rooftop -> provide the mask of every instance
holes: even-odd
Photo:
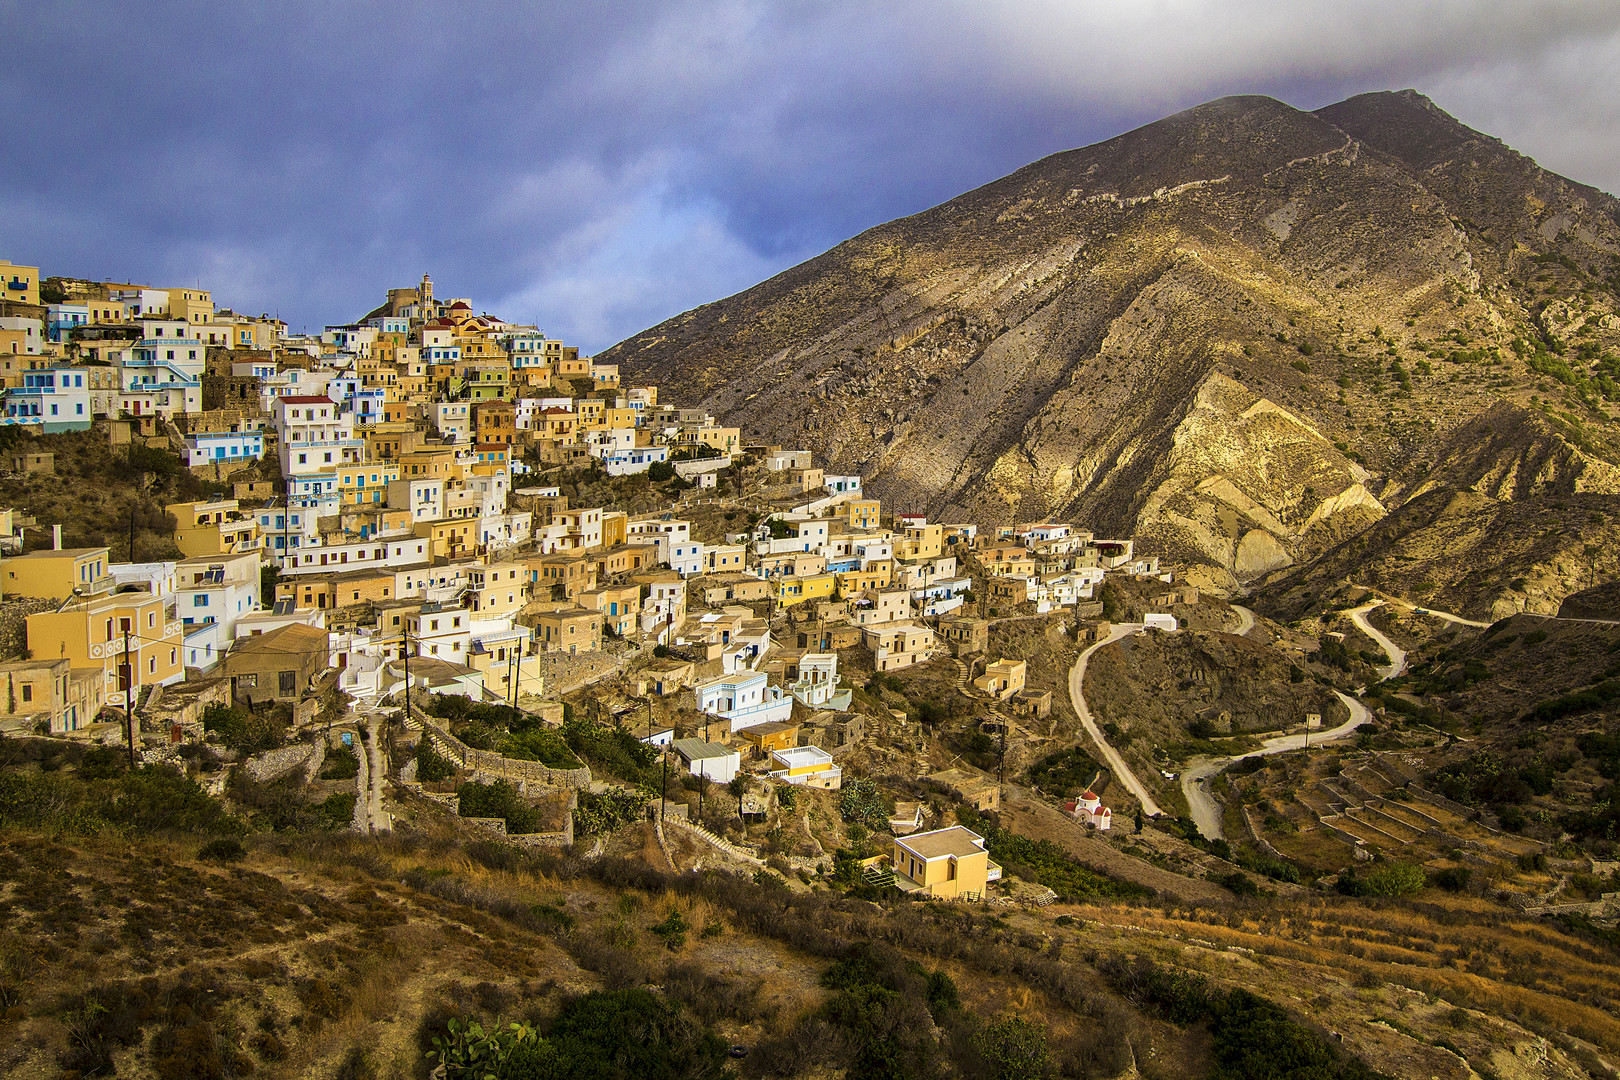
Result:
[[[911,835],[895,842],[925,860],[950,856],[959,857],[984,853],[983,838],[962,826],[952,826],[947,828]]]
[[[699,738],[675,739],[671,744],[672,749],[688,761],[726,757],[736,753],[723,744],[707,742]]]

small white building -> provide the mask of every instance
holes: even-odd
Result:
[[[683,761],[692,775],[705,776],[715,783],[728,783],[736,776],[741,764],[740,751],[731,749],[720,743],[712,743],[696,738],[673,740],[670,746]]]

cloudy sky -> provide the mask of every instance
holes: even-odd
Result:
[[[1620,3],[1573,0],[970,0],[757,2],[753,0],[600,0],[572,5],[451,0],[79,3],[0,0],[0,257],[64,275],[212,288],[221,306],[277,312],[297,329],[351,320],[428,271],[439,290],[596,351],[669,315],[742,289],[875,224],[928,207],[1053,152],[1087,144],[1216,96],[1261,92],[1309,109],[1367,90],[1417,87],[1454,115],[1581,182],[1620,191]]]

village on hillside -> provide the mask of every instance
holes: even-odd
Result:
[[[1174,632],[1200,597],[1126,539],[1101,539],[1076,524],[1044,522],[986,530],[884,507],[855,476],[827,474],[804,449],[749,444],[741,430],[660,396],[560,341],[437,295],[426,275],[354,323],[296,336],[276,319],[216,309],[208,291],[39,278],[39,269],[0,263],[3,430],[91,439],[119,455],[171,455],[212,495],[166,505],[173,550],[155,561],[115,561],[112,546],[67,547],[61,527],[17,505],[0,511],[0,605],[22,632],[9,635],[0,730],[117,745],[134,762],[169,764],[226,796],[245,770],[257,792],[290,776],[310,781],[307,800],[336,824],[373,832],[424,814],[458,813],[517,842],[562,846],[653,814],[670,863],[771,866],[788,878],[832,874],[947,898],[1012,892],[973,826],[1000,807],[1010,779],[1045,760],[1040,797],[1073,822],[1110,829],[1111,779],[1052,717],[1069,710],[1068,663],[1085,643],[1109,640],[1102,593],[1110,581],[1129,583],[1139,626]],[[36,447],[2,462],[10,475],[52,476],[57,462]]]

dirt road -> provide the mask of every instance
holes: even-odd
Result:
[[[1081,652],[1069,674],[1069,691],[1074,711],[1116,778],[1138,801],[1145,813],[1153,817],[1161,816],[1164,812],[1134,774],[1121,756],[1106,740],[1094,720],[1084,697],[1083,688],[1085,671],[1090,657],[1098,649],[1144,629],[1140,624],[1117,624],[1104,641],[1095,644]]]
[[[1370,714],[1359,701],[1339,691],[1334,691],[1349,710],[1350,717],[1346,722],[1326,731],[1279,736],[1266,740],[1260,750],[1227,758],[1209,759],[1183,771],[1181,782],[1191,815],[1201,834],[1207,839],[1223,839],[1221,804],[1210,793],[1209,788],[1215,777],[1238,761],[1253,757],[1266,756],[1330,742],[1347,736],[1360,724],[1370,720]]]
[[[1400,648],[1370,622],[1366,616],[1368,612],[1384,604],[1384,600],[1377,600],[1345,612],[1358,628],[1381,646],[1391,662],[1387,665],[1380,666],[1379,670],[1381,679],[1393,678],[1405,672],[1407,660],[1406,652]]]

